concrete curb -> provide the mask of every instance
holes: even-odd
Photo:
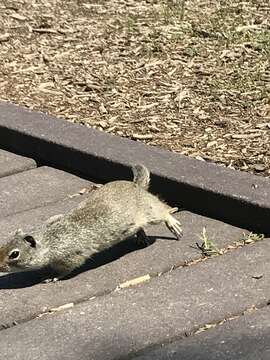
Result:
[[[0,101],[0,148],[33,158],[40,163],[54,166],[99,181],[107,181],[131,177],[130,166],[136,163],[144,163],[152,173],[152,191],[158,193],[169,202],[194,212],[222,220],[234,225],[259,232],[270,234],[270,183],[269,179],[242,172],[232,170],[209,163],[193,159],[155,147],[148,146],[143,144],[65,121],[42,113],[31,111],[25,108]]]

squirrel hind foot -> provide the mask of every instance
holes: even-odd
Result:
[[[180,240],[183,234],[183,233],[180,222],[172,216],[170,215],[168,219],[165,222],[166,225],[169,230],[176,236],[177,240]]]

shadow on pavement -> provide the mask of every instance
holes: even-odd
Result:
[[[91,259],[87,260],[85,264],[71,273],[71,274],[64,279],[63,280],[69,279],[83,272],[100,267],[104,265],[114,261],[131,252],[139,250],[151,245],[154,244],[157,239],[170,240],[176,240],[172,237],[149,236],[148,245],[138,243],[135,237],[130,238],[117,244],[112,247],[94,255]],[[41,270],[12,273],[7,274],[0,277],[0,289],[12,289],[29,287],[39,283],[45,280],[45,279],[53,277],[51,273],[48,269],[43,269]]]

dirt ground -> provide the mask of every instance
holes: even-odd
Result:
[[[71,121],[150,144],[160,146],[205,161],[212,161],[222,165],[270,176],[270,158],[269,154],[270,130],[270,0],[189,0],[110,0],[106,1],[72,0],[2,0],[0,6],[0,98],[61,117]]]

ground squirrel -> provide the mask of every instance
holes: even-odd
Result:
[[[112,246],[135,234],[140,239],[148,239],[142,228],[148,224],[156,224],[164,222],[171,232],[179,239],[182,234],[181,225],[171,214],[177,211],[176,207],[172,208],[147,191],[150,180],[150,173],[144,165],[135,165],[133,169],[134,178],[133,182],[124,180],[110,182],[90,193],[87,199],[81,202],[78,207],[64,215],[58,215],[51,218],[41,226],[29,234],[18,230],[11,241],[0,248],[0,271],[8,272],[23,271],[50,267],[56,276],[55,280],[64,277],[81,265],[94,254]]]

